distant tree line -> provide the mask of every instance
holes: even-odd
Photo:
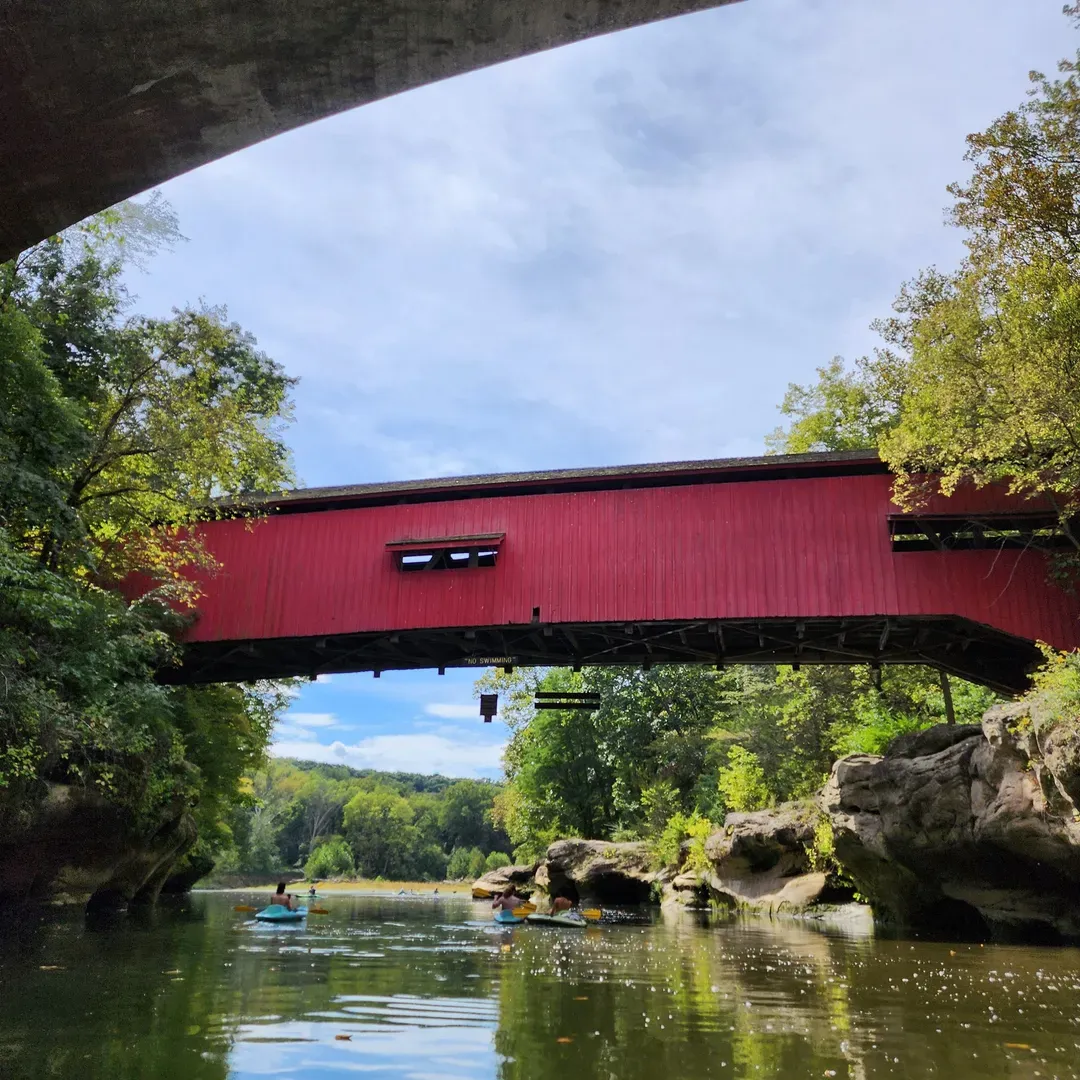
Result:
[[[217,856],[217,872],[262,872],[304,868],[309,878],[358,877],[400,880],[439,880],[477,877],[486,870],[509,863],[510,839],[493,818],[493,805],[501,786],[487,781],[364,770],[274,758],[247,782],[248,804],[236,807],[227,818],[228,840]]]

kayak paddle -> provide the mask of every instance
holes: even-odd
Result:
[[[238,905],[234,907],[234,911],[239,912],[254,912],[258,909],[250,905]]]
[[[601,919],[602,913],[600,909],[583,909],[580,914],[586,919],[592,921],[597,921]]]
[[[512,914],[516,917],[523,918],[536,912],[536,904],[528,903],[512,910]]]

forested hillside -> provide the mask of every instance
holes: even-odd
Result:
[[[493,821],[493,803],[501,788],[491,782],[369,770],[274,758],[244,783],[246,799],[226,817],[224,847],[217,859],[217,873],[279,871],[304,868],[310,877],[353,876],[406,880],[437,880],[472,877],[509,862],[509,838]]]

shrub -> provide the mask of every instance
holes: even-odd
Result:
[[[336,876],[350,876],[356,872],[352,852],[343,838],[336,837],[318,846],[312,853],[305,866],[305,875],[308,880]]]
[[[706,870],[709,864],[705,852],[705,841],[716,829],[715,824],[695,811],[689,815],[679,812],[672,815],[659,835],[649,846],[654,861],[658,866],[681,867],[687,871],[700,872]],[[689,840],[685,863],[683,859],[682,845]]]
[[[740,812],[750,811],[763,808],[769,804],[770,797],[763,770],[756,755],[744,747],[735,744],[729,751],[727,765],[719,771],[718,788],[728,810]]]
[[[485,861],[485,872],[489,872],[504,867],[511,865],[511,860],[508,855],[500,851],[492,851],[487,857]]]

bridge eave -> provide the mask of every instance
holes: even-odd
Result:
[[[189,643],[181,666],[161,673],[162,680],[171,683],[229,682],[335,673],[504,666],[649,666],[665,664],[921,664],[931,666],[1010,695],[1028,689],[1029,674],[1042,659],[1034,643],[966,619],[944,615],[904,618],[877,616],[802,619],[712,620],[625,624],[545,624],[409,630],[312,637]]]

